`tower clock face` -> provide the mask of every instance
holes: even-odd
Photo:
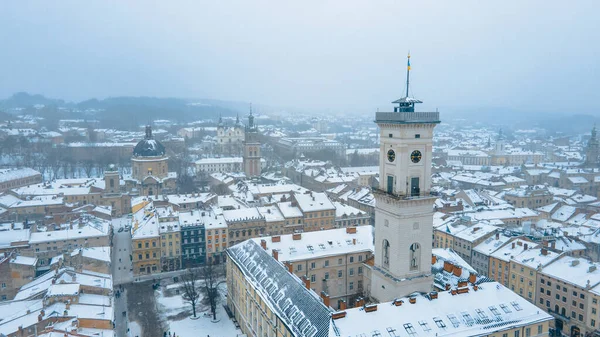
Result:
[[[410,158],[413,163],[417,163],[421,161],[422,156],[421,152],[417,150],[415,150],[411,153]]]
[[[395,156],[396,156],[394,151],[390,149],[387,153],[387,157],[389,162],[393,162],[395,160]]]

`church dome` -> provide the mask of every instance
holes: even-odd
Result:
[[[145,138],[138,143],[135,147],[133,151],[133,157],[157,157],[164,156],[166,152],[165,147],[161,143],[154,139],[153,139],[151,127],[146,125],[146,134]]]

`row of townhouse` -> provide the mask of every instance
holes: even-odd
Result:
[[[226,248],[245,240],[274,234],[278,235],[366,225],[370,223],[369,215],[355,208],[339,203],[332,203],[324,193],[292,194],[290,201],[281,202],[267,206],[223,210],[219,208],[208,208],[204,210],[188,210],[180,208],[157,206],[158,202],[147,199],[135,207],[131,220],[132,242],[132,258],[136,275],[175,270],[204,264],[207,260],[213,263],[223,263]]]

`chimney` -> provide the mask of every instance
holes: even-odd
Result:
[[[309,278],[306,275],[302,277],[302,280],[306,288],[310,290],[311,288],[311,282]],[[346,309],[344,308],[345,309],[340,309],[342,310]]]
[[[293,273],[293,265],[291,263],[287,262],[285,264],[288,270],[288,272]]]
[[[261,240],[260,244],[263,249],[263,250],[267,250],[266,240],[265,239],[261,239]]]
[[[519,246],[523,246],[523,242],[521,241],[517,241],[517,243]]]
[[[516,245],[515,242],[512,242],[512,249],[515,249]]]
[[[343,318],[346,316],[346,311],[342,311],[344,310],[340,311],[339,311],[332,314],[332,319],[334,320],[338,319]]]
[[[294,234],[293,235],[293,240],[301,240],[301,233],[296,233]]]
[[[594,272],[597,268],[596,265],[591,265],[590,267],[589,265],[588,272],[590,273]]]
[[[476,274],[472,273],[470,273],[469,277],[469,281],[471,284],[475,284],[477,278]]]
[[[499,240],[500,236],[500,233],[498,232],[496,232],[495,237],[496,240]]]
[[[272,255],[274,259],[278,261],[278,251],[276,249],[272,249]]]
[[[474,291],[477,291],[478,289],[478,285],[474,285],[473,288]]]
[[[272,236],[272,238],[271,238],[273,243],[280,242],[281,240],[281,236],[277,235],[279,236]]]
[[[70,302],[67,302],[65,306],[66,310],[69,310],[70,308]]]
[[[528,249],[528,245],[526,242],[524,245],[524,250],[527,250]]]
[[[340,310],[346,310],[347,306],[345,299],[344,301],[343,299],[340,303]]]
[[[362,297],[355,300],[355,307],[360,307],[364,305],[364,300]]]
[[[369,304],[371,305],[366,305],[364,309],[365,312],[372,312],[377,311],[377,304]]]
[[[38,320],[36,321],[41,322],[43,318],[43,316],[41,314],[39,315],[38,316]]]
[[[353,242],[352,240],[354,246],[355,244],[356,246],[356,238],[353,238]]]
[[[556,245],[556,242],[554,241],[553,240],[550,244],[550,248],[553,249],[555,249]]]
[[[321,297],[325,306],[329,308],[330,306],[330,298],[328,294],[323,291],[321,293]]]
[[[346,233],[349,234],[355,234],[357,231],[356,227],[346,227]]]
[[[399,299],[395,299],[393,302],[394,305],[397,306],[401,306],[404,302],[404,301]]]
[[[438,293],[435,291],[433,291],[429,293],[429,296],[430,300],[437,299],[438,297]]]
[[[411,296],[409,299],[409,303],[411,304],[415,304],[416,302],[416,298],[415,296]]]
[[[449,272],[449,273],[452,272],[453,268],[453,264],[447,261],[444,261],[444,268],[443,266],[444,271]]]
[[[437,257],[434,255],[432,255],[432,263],[431,261],[432,265],[436,263],[437,261]]]
[[[449,283],[446,283],[445,285],[445,289],[446,291],[450,290],[451,286]]]
[[[462,274],[462,268],[458,266],[454,266],[453,270],[453,274],[458,277],[460,277]]]
[[[541,250],[541,254],[544,256],[548,255],[548,250],[546,248],[542,248]]]

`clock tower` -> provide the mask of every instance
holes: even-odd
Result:
[[[417,292],[430,292],[434,283],[431,268],[434,196],[430,195],[431,179],[432,147],[433,129],[440,121],[438,112],[415,112],[415,105],[422,102],[409,96],[410,55],[408,55],[407,85],[406,96],[393,102],[395,106],[393,112],[377,112],[375,121],[380,130],[379,186],[373,189],[376,200],[375,217],[375,258],[371,273],[370,295],[379,301],[388,301]]]

